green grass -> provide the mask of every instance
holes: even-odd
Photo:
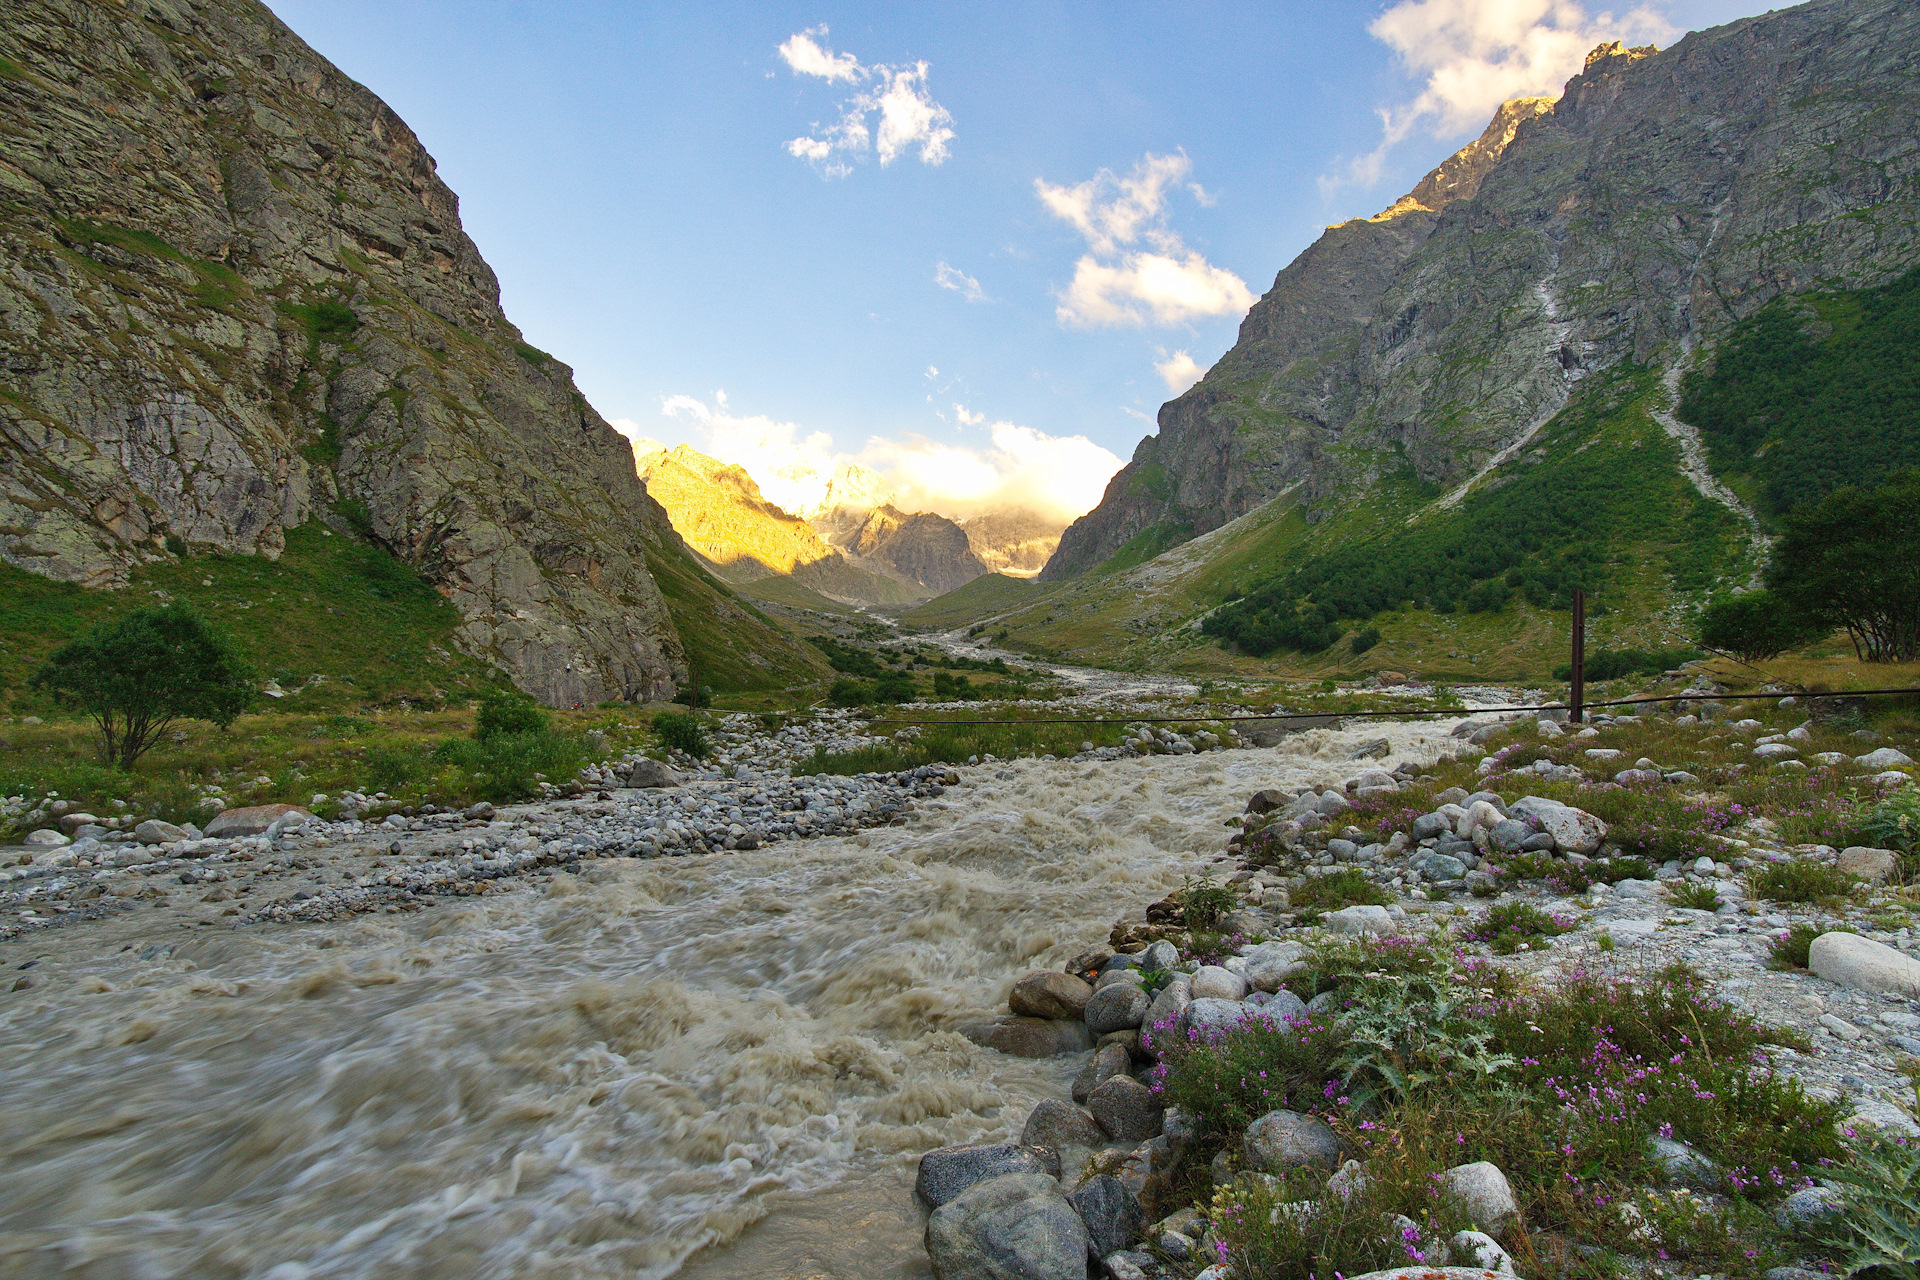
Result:
[[[824,684],[830,673],[826,663],[805,643],[712,577],[676,545],[646,543],[646,565],[660,590],[701,683],[722,694],[778,691]]]
[[[252,294],[252,290],[238,274],[224,264],[191,257],[161,237],[151,232],[81,219],[56,220],[63,236],[83,254],[98,245],[109,245],[127,252],[164,259],[187,267],[197,276],[191,291],[197,303],[210,309],[225,310]]]
[[[900,621],[908,625],[943,629],[970,625],[984,619],[1030,603],[1054,590],[1058,585],[995,573],[982,576],[950,592],[907,610],[900,615]]]
[[[1749,875],[1750,886],[1760,898],[1780,903],[1812,903],[1844,899],[1863,887],[1863,882],[1835,867],[1797,859],[1791,861],[1768,864]]]
[[[1083,741],[1092,741],[1097,746],[1117,745],[1123,736],[1122,726],[1105,724],[1037,724],[1011,718],[988,724],[934,725],[909,740],[888,745],[866,747],[850,752],[833,753],[817,750],[812,757],[795,763],[794,775],[832,774],[841,776],[872,772],[892,772],[928,764],[960,764],[975,756],[1008,759],[1046,755],[1065,756],[1077,754]]]
[[[1356,905],[1387,905],[1392,899],[1359,868],[1349,867],[1329,875],[1309,877],[1306,883],[1290,893],[1290,904],[1304,922],[1310,922],[1325,913]]]

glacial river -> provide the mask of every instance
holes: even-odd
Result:
[[[972,1045],[953,1028],[1003,1011],[1009,985],[1028,969],[1057,966],[1223,853],[1227,825],[1254,789],[1349,777],[1354,742],[1388,736],[1398,758],[1431,759],[1451,719],[1297,735],[1278,748],[1096,763],[1026,761],[967,770],[967,783],[921,805],[910,825],[747,853],[600,864],[498,896],[324,925],[189,930],[161,907],[7,944],[7,969],[40,955],[40,986],[0,996],[0,1275],[108,1280],[459,1277],[899,1277],[928,1275],[909,1191],[916,1156],[935,1145],[1016,1135],[1035,1100],[1063,1093],[1077,1062],[1016,1060]]]

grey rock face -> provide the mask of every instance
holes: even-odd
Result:
[[[929,1151],[921,1159],[916,1176],[915,1195],[933,1208],[946,1204],[975,1183],[1010,1173],[1034,1173],[1056,1177],[1059,1172],[1058,1152],[1008,1143],[953,1146]]]
[[[1563,405],[1580,378],[1626,359],[1645,361],[1719,334],[1775,296],[1823,286],[1881,284],[1912,265],[1920,233],[1911,130],[1895,123],[1920,116],[1920,91],[1905,74],[1920,47],[1920,15],[1897,0],[1828,0],[1695,32],[1664,52],[1600,49],[1558,98],[1506,103],[1481,137],[1381,215],[1332,227],[1282,271],[1242,324],[1237,342],[1191,390],[1160,408],[1158,426],[1111,481],[1099,506],[1067,529],[1042,579],[1075,578],[1151,529],[1168,544],[1213,530],[1288,490],[1315,523],[1402,465],[1443,489],[1459,484]]]
[[[36,573],[100,588],[120,584],[129,568],[169,557],[168,537],[195,550],[279,556],[288,530],[354,501],[374,540],[417,567],[462,613],[462,646],[509,671],[523,688],[554,705],[667,692],[686,666],[647,554],[686,554],[636,476],[629,445],[584,402],[566,366],[529,346],[501,311],[497,279],[461,226],[457,200],[406,123],[251,0],[167,6],[170,39],[157,39],[144,11],[105,9],[82,0],[25,0],[8,8],[8,29],[39,33],[9,46],[24,71],[0,98],[0,145],[10,210],[0,240],[0,349],[7,351],[9,397],[0,402],[0,559]]]
[[[1137,1200],[1117,1178],[1103,1174],[1090,1179],[1066,1198],[1087,1226],[1093,1257],[1101,1258],[1127,1248],[1140,1236],[1145,1224],[1144,1215]]]
[[[1332,1172],[1340,1164],[1342,1149],[1338,1138],[1329,1127],[1317,1119],[1286,1110],[1277,1110],[1261,1117],[1248,1127],[1243,1137],[1243,1153],[1249,1167],[1273,1173],[1295,1168],[1317,1167]]]
[[[927,1248],[937,1280],[1086,1280],[1090,1236],[1078,1213],[1059,1192],[1052,1179],[1040,1174],[1014,1173],[976,1183],[931,1214],[926,1231]]]

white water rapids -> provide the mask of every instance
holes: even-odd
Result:
[[[1022,1061],[973,1046],[952,1028],[1002,1012],[1011,981],[1032,968],[1057,966],[1223,853],[1228,820],[1256,788],[1345,779],[1354,742],[1387,736],[1397,758],[1432,759],[1453,720],[1302,733],[1277,748],[1091,763],[1027,761],[980,767],[904,826],[735,854],[598,863],[496,896],[332,924],[188,930],[159,908],[17,940],[0,949],[7,971],[38,955],[41,985],[0,996],[0,1275],[120,1280],[342,1277],[884,1277],[928,1274],[908,1190],[917,1154],[938,1145],[1017,1134],[1033,1101],[1063,1094],[1078,1060]],[[152,943],[173,944],[171,957],[137,958]]]

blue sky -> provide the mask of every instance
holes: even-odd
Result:
[[[841,460],[876,466],[909,504],[964,515],[1005,502],[1084,511],[1175,389],[1230,347],[1246,305],[1329,223],[1378,212],[1479,129],[1502,97],[1556,89],[1599,37],[1660,41],[1765,8],[1732,0],[1672,0],[1608,12],[1559,0],[1401,0],[1397,3],[863,4],[668,5],[510,0],[277,0],[274,11],[315,48],[384,98],[416,129],[461,200],[464,225],[500,276],[506,310],[531,341],[572,365],[588,399],[624,430],[741,460],[776,500],[803,507]]]

